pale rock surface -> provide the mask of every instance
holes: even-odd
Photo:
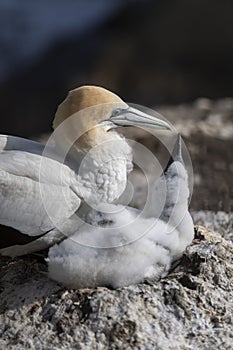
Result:
[[[166,349],[178,350],[195,349],[232,349],[233,339],[232,325],[233,321],[233,245],[231,241],[225,239],[209,230],[199,226],[193,244],[187,248],[179,265],[165,278],[153,284],[147,282],[130,287],[113,290],[105,288],[74,290],[68,290],[47,279],[45,264],[34,257],[28,257],[12,260],[5,258],[0,260],[1,266],[0,332],[0,349],[54,349]]]

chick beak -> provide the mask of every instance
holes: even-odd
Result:
[[[144,127],[154,128],[166,130],[171,130],[171,126],[168,123],[161,119],[157,117],[150,115],[139,110],[131,107],[130,107],[126,109],[119,109],[114,112],[113,113],[110,117],[109,120],[110,121],[117,127],[133,126]]]

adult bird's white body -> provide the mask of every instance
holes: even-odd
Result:
[[[26,254],[46,248],[74,233],[82,223],[75,214],[86,203],[92,205],[99,203],[109,203],[118,198],[124,190],[126,185],[128,172],[132,170],[132,156],[131,149],[126,140],[116,132],[116,127],[131,125],[169,129],[169,125],[164,121],[130,107],[116,95],[109,91],[99,87],[91,86],[83,86],[70,92],[67,98],[58,108],[53,124],[55,130],[52,142],[45,146],[39,143],[11,136],[0,135],[0,254],[14,256]]]
[[[189,195],[188,176],[182,160],[180,139],[178,139],[171,161],[162,176],[155,182],[148,205],[152,212],[141,212],[133,208],[110,204],[99,205],[99,210],[89,212],[86,218],[86,223],[72,236],[61,243],[50,248],[48,260],[49,268],[49,274],[51,278],[72,288],[80,288],[102,286],[120,287],[135,283],[141,282],[145,279],[157,279],[167,274],[172,262],[180,257],[187,245],[191,243],[194,235],[193,222],[188,210],[188,199]],[[163,208],[160,207],[163,202]]]

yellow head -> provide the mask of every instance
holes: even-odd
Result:
[[[124,102],[115,94],[101,87],[95,86],[81,86],[69,92],[66,98],[59,106],[55,115],[53,123],[53,127],[56,128],[62,122],[73,114],[92,106],[103,104],[120,103]]]
[[[75,146],[81,150],[85,150],[89,149],[102,141],[107,140],[111,135],[106,131],[121,126],[146,126],[166,129],[170,129],[169,125],[165,122],[161,120],[130,107],[117,95],[101,87],[95,86],[82,86],[69,92],[67,97],[58,107],[53,123],[54,130],[55,129],[64,122],[66,122],[65,135],[62,136],[70,139],[71,135],[76,141]]]

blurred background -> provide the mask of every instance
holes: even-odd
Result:
[[[62,0],[0,0],[0,101],[1,107],[0,132],[15,135],[34,138],[51,131],[51,123],[58,104],[63,100],[69,90],[83,84],[92,84],[104,86],[118,94],[126,101],[149,106],[163,113],[180,131],[189,149],[193,161],[195,186],[191,206],[193,210],[231,211],[233,207],[233,98],[233,20],[233,1],[204,0]],[[160,146],[149,136],[136,134],[137,139],[152,147],[157,153]]]

